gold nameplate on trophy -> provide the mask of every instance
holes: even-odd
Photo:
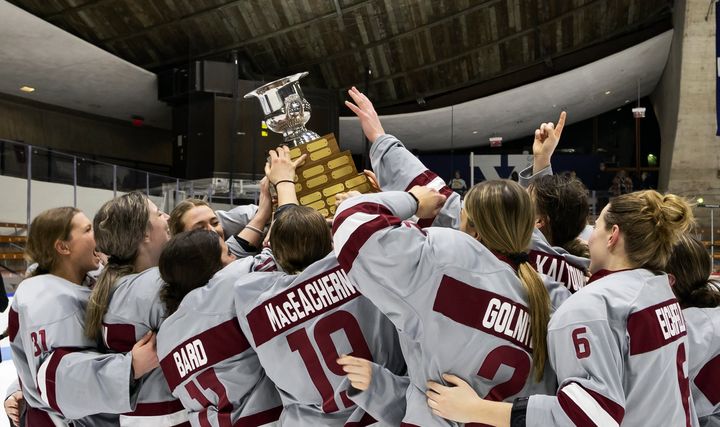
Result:
[[[295,159],[303,154],[309,155],[304,164],[296,170],[296,191],[300,205],[312,207],[327,218],[331,218],[335,212],[335,194],[354,190],[362,193],[371,192],[371,186],[365,175],[357,172],[350,150],[340,152],[336,139],[330,134],[324,136],[317,140],[293,147],[290,152],[291,158]]]

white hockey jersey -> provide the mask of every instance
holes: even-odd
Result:
[[[556,396],[531,396],[527,408],[527,426],[649,426],[698,426],[697,420],[690,393],[687,366],[689,352],[685,320],[679,305],[672,292],[666,275],[657,275],[643,268],[614,272],[602,271],[595,274],[588,285],[573,295],[556,312],[549,323],[548,344],[550,361],[555,369],[560,387]]]
[[[164,283],[156,266],[142,272],[121,277],[115,284],[107,311],[103,319],[103,338],[105,346],[113,352],[122,353],[130,352],[135,343],[150,331],[158,331],[165,317],[165,307],[159,297],[159,292]],[[164,377],[161,369],[157,368],[143,377],[135,410],[120,416],[120,426],[174,427],[179,426],[188,426],[187,412],[180,401],[173,396]]]
[[[133,410],[137,396],[131,393],[131,356],[120,354],[102,354],[96,348],[96,344],[83,333],[86,304],[92,290],[50,274],[43,274],[24,280],[15,294],[8,318],[8,330],[14,363],[17,370],[24,397],[30,408],[27,416],[32,426],[66,425],[73,419],[75,425],[109,425],[103,419],[117,420],[117,417],[90,417],[84,420],[80,418],[102,413],[123,413]]]
[[[687,308],[683,310],[687,326],[689,347],[688,354],[689,375],[692,394],[696,410],[702,427],[720,427],[720,307],[715,308]]]
[[[235,282],[259,265],[267,264],[267,259],[259,255],[234,261],[215,275],[206,286],[194,290],[186,295],[176,311],[165,320],[157,336],[157,349],[161,367],[173,395],[180,399],[189,412],[190,423],[195,427],[219,427],[242,426],[253,427],[271,425],[279,418],[282,408],[280,400],[274,385],[265,374],[256,354],[249,344],[236,319],[233,288]]]
[[[376,425],[376,420],[354,404],[347,396],[345,373],[335,360],[343,354],[350,354],[373,361],[395,373],[404,373],[405,365],[394,326],[370,301],[362,296],[338,264],[333,253],[316,262],[297,275],[289,275],[283,272],[250,274],[238,281],[235,288],[236,307],[240,324],[269,376],[279,389],[284,408],[281,420],[282,426],[355,426]]]
[[[532,376],[530,317],[526,293],[512,266],[497,257],[471,236],[449,228],[433,227],[423,229],[414,223],[400,220],[414,215],[416,203],[410,195],[402,192],[386,192],[360,196],[346,201],[340,206],[333,225],[335,252],[341,266],[364,295],[388,316],[400,333],[411,383],[407,392],[407,410],[403,422],[408,425],[427,426],[456,425],[432,414],[426,402],[425,392],[427,380],[441,380],[443,373],[452,373],[464,379],[482,396],[492,400],[509,401],[515,397],[535,393],[552,393],[555,389],[554,374],[548,369],[542,382],[534,383]]]

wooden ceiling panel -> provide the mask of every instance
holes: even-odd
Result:
[[[671,21],[673,0],[291,0],[10,0],[15,4],[131,62],[154,71],[160,71],[196,59],[226,60],[233,49],[242,52],[262,76],[280,76],[300,71],[309,71],[313,74],[303,81],[307,84],[342,89],[364,83],[366,66],[372,68],[371,89],[381,105],[392,105],[414,100],[418,95],[433,96],[492,79],[540,64],[553,69],[553,58],[570,55],[635,34]]]

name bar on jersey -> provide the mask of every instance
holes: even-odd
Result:
[[[574,293],[584,286],[586,282],[584,272],[580,269],[568,263],[563,257],[535,250],[531,250],[529,254],[530,259],[539,274],[544,274],[565,285],[567,289]]]
[[[457,322],[513,343],[526,351],[531,352],[530,316],[527,307],[503,296],[481,289],[476,288],[448,276],[444,276],[439,287],[434,304],[433,310],[444,315]]]
[[[680,305],[675,298],[646,308],[632,314],[628,317],[627,328],[630,339],[630,355],[643,354],[660,348],[686,335],[686,326]]]
[[[352,300],[360,295],[343,270],[339,266],[307,280],[268,300],[252,310],[247,316],[248,323],[257,347],[297,325]]]
[[[240,354],[250,348],[249,344],[239,325],[235,317],[202,332],[186,340],[172,350],[160,362],[161,368],[171,390],[173,390],[184,381],[193,374],[229,358]]]

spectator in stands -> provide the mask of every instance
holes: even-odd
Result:
[[[462,196],[467,190],[467,185],[465,181],[461,176],[459,170],[454,171],[454,178],[449,181],[448,185],[452,190],[456,192]]]
[[[632,179],[628,176],[627,171],[623,170],[619,170],[613,179],[612,184],[610,191],[611,195],[616,197],[621,195],[626,194],[633,192],[633,184]]]

